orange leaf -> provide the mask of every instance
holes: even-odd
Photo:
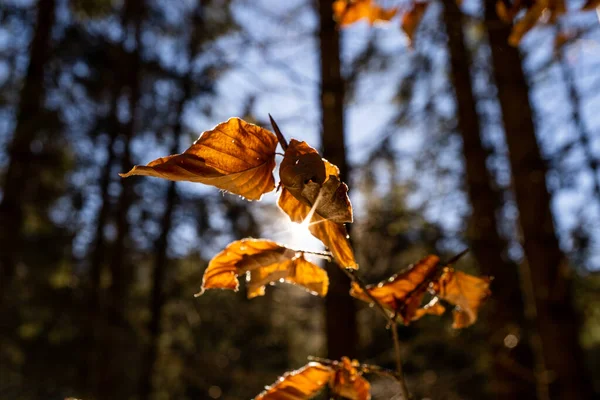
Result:
[[[315,395],[331,380],[335,373],[333,368],[315,362],[311,362],[302,368],[285,374],[279,378],[277,382],[270,386],[266,387],[265,391],[256,396],[254,400],[299,400],[310,399]]]
[[[536,25],[542,14],[547,7],[546,2],[542,1],[538,1],[531,6],[526,12],[524,16],[518,21],[515,24],[508,39],[510,45],[514,46],[518,46],[520,42],[524,35],[528,32]]]
[[[397,14],[397,8],[385,9],[374,4],[373,0],[336,0],[333,4],[334,17],[340,26],[345,26],[350,25],[362,19],[367,19],[370,24],[373,24],[378,21],[389,21]]]
[[[346,185],[339,180],[339,172],[337,167],[322,159],[316,150],[304,142],[293,139],[286,150],[280,169],[280,176],[281,184],[298,200],[310,207],[314,207],[316,213],[322,217],[333,222],[341,223],[352,222],[352,207],[347,193],[348,189]]]
[[[278,206],[288,215],[293,222],[302,224],[306,223],[311,234],[320,240],[331,252],[337,263],[343,267],[357,269],[358,266],[355,260],[352,248],[348,239],[348,235],[344,225],[327,220],[315,213],[311,213],[311,208],[298,200],[286,189],[282,188],[278,202]]]
[[[357,360],[350,361],[347,357],[343,357],[341,362],[337,364],[338,369],[336,371],[333,381],[330,385],[333,393],[344,398],[352,400],[367,400],[371,399],[369,382],[360,375],[356,368],[358,364]]]
[[[415,2],[411,10],[404,14],[401,21],[401,27],[407,36],[410,44],[412,44],[415,34],[422,19],[429,4],[429,2]]]
[[[453,310],[454,320],[453,328],[462,328],[472,325],[477,319],[478,310],[484,302],[491,294],[489,287],[491,278],[487,277],[479,278],[447,267],[438,281],[433,286],[434,290],[440,298],[457,307]]]
[[[428,304],[423,307],[418,309],[413,315],[411,320],[414,321],[419,319],[425,315],[434,315],[438,316],[442,315],[445,311],[445,307],[440,303],[438,298],[434,297]]]
[[[311,293],[324,296],[327,292],[329,282],[325,270],[306,260],[301,252],[286,247],[271,241],[262,239],[244,239],[231,243],[220,253],[213,258],[205,271],[201,290],[196,296],[201,295],[207,289],[227,289],[238,291],[239,287],[238,275],[246,274],[248,283],[248,298],[265,295],[265,284],[282,280],[302,287]]]
[[[388,309],[398,314],[406,325],[415,318],[430,282],[436,277],[439,260],[438,256],[433,255],[429,255],[415,264],[410,266],[404,271],[396,275],[385,281],[375,285],[368,285],[366,288],[372,296]],[[352,296],[366,302],[372,301],[362,290],[359,285],[353,283],[350,293]]]
[[[138,175],[158,177],[175,181],[186,181],[197,182],[215,186],[219,188],[244,197],[250,200],[259,200],[263,194],[271,191],[275,188],[274,179],[272,172],[275,166],[275,151],[277,144],[277,140],[274,134],[263,128],[246,122],[238,118],[230,118],[227,122],[221,123],[211,130],[202,133],[195,143],[183,153],[157,159],[144,166],[136,166],[126,174],[119,174],[123,177]]]

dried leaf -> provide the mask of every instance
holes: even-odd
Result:
[[[484,302],[491,294],[489,287],[491,279],[487,277],[482,278],[470,275],[447,267],[438,281],[433,285],[433,289],[440,298],[456,306],[454,312],[454,321],[453,328],[462,328],[472,325],[477,319],[478,310]]]
[[[420,307],[423,298],[428,288],[430,282],[436,277],[439,258],[434,255],[429,255],[415,264],[410,266],[404,271],[396,275],[385,281],[375,285],[368,285],[366,288],[372,296],[378,300],[384,306],[401,317],[403,322],[407,324],[414,319]],[[354,297],[366,302],[372,301],[362,290],[359,285],[353,282],[350,294]]]
[[[415,2],[410,10],[403,15],[401,22],[401,27],[405,34],[406,34],[410,44],[412,45],[414,38],[414,36],[422,19],[429,4],[429,2]]]
[[[397,8],[393,8],[385,9],[380,7],[371,0],[336,0],[333,4],[334,17],[340,26],[347,26],[365,18],[371,25],[379,21],[389,21],[397,14]]]
[[[297,199],[310,207],[314,207],[316,213],[328,220],[339,223],[352,222],[353,218],[351,204],[347,193],[349,188],[339,180],[339,172],[336,167],[326,168],[326,164],[333,165],[321,158],[317,151],[304,142],[300,142],[293,139],[287,149],[280,167],[280,176],[281,184]]]
[[[197,295],[201,295],[207,289],[227,289],[238,291],[239,287],[238,276],[247,274],[249,298],[264,295],[265,291],[265,285],[282,280],[302,287],[312,293],[324,296],[327,292],[329,282],[326,272],[321,268],[305,259],[301,253],[271,241],[262,239],[244,239],[231,243],[220,253],[213,258],[205,271],[201,290]]]
[[[320,240],[329,250],[338,264],[343,267],[357,269],[358,266],[355,260],[352,248],[348,239],[348,235],[344,225],[327,220],[315,213],[310,218],[311,212],[311,208],[298,200],[286,189],[282,188],[278,202],[278,206],[288,215],[293,222],[302,224],[306,223],[311,234]],[[330,171],[333,168],[329,167]]]
[[[250,200],[259,200],[263,194],[271,191],[275,188],[274,179],[272,172],[275,166],[275,151],[277,144],[277,140],[274,134],[263,128],[246,122],[238,118],[232,118],[225,122],[220,124],[210,131],[203,132],[196,142],[182,154],[173,155],[157,159],[144,166],[136,166],[126,174],[119,174],[123,177],[128,177],[134,175],[143,175],[163,178],[175,181],[186,181],[197,182],[215,186],[219,188],[244,197]]]
[[[440,303],[438,298],[434,297],[428,304],[423,307],[418,309],[413,315],[411,320],[414,321],[419,319],[425,315],[432,315],[439,316],[443,314],[446,310],[444,306]]]
[[[356,367],[360,364],[355,360],[351,361],[346,357],[343,357],[340,363],[338,363],[333,381],[330,385],[333,393],[346,399],[355,400],[369,400],[371,399],[369,382],[361,376]]]
[[[305,400],[313,397],[328,384],[333,394],[352,400],[370,400],[370,383],[362,377],[357,368],[359,364],[356,360],[351,361],[344,356],[340,362],[336,362],[332,365],[326,365],[316,362],[312,362],[297,370],[285,374],[275,383],[267,388],[253,400]]]
[[[319,363],[311,362],[302,368],[285,374],[274,384],[265,388],[265,391],[256,396],[254,400],[301,400],[310,399],[320,391],[324,386],[328,384],[335,374],[335,370],[329,366],[325,366]]]

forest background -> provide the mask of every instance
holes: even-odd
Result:
[[[188,147],[202,132],[235,115],[268,128],[270,112],[286,135],[312,144],[338,166],[349,185],[355,216],[351,234],[361,274],[369,283],[384,279],[431,252],[449,257],[468,246],[472,251],[458,263],[458,269],[494,276],[493,295],[476,325],[462,330],[451,330],[450,317],[426,318],[400,330],[407,383],[416,398],[445,399],[516,398],[561,399],[592,397],[600,388],[600,274],[600,54],[600,32],[597,11],[578,11],[584,2],[567,1],[568,14],[536,25],[515,49],[507,43],[512,28],[497,18],[495,0],[432,1],[410,43],[397,18],[386,24],[360,22],[341,30],[334,24],[331,1],[215,0],[2,0],[0,12],[0,399],[61,399],[68,396],[104,399],[246,399],[254,396],[284,372],[305,365],[307,356],[356,357],[361,361],[393,368],[394,358],[384,320],[348,296],[347,282],[333,278],[329,296],[324,300],[291,286],[269,287],[266,296],[247,301],[244,295],[213,291],[195,299],[208,261],[231,241],[244,237],[265,237],[298,248],[321,250],[321,244],[277,211],[275,194],[267,194],[260,203],[250,203],[207,186],[145,178],[120,179],[118,173]],[[373,379],[372,397],[386,399],[397,395],[394,381]],[[380,5],[411,9],[410,1],[381,0]]]

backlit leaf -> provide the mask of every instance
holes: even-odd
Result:
[[[319,239],[329,250],[338,264],[343,267],[357,269],[358,266],[355,260],[353,251],[349,241],[345,225],[326,220],[314,212],[310,218],[311,208],[298,200],[286,189],[282,187],[280,196],[278,200],[278,205],[290,218],[295,223],[305,223],[312,235]]]
[[[218,125],[210,131],[203,132],[193,145],[183,153],[157,159],[144,166],[136,166],[126,174],[119,174],[123,177],[128,177],[134,175],[143,175],[163,178],[175,181],[188,181],[208,184],[244,197],[249,200],[259,200],[263,194],[272,191],[275,187],[274,178],[272,172],[275,166],[275,149],[277,145],[277,140],[274,134],[263,128],[246,122],[238,118],[232,118],[227,121]]]
[[[315,362],[312,362],[297,370],[285,374],[279,378],[277,382],[270,386],[266,387],[264,391],[254,398],[256,400],[299,400],[310,399],[328,384],[335,374],[335,369]]]
[[[463,328],[471,325],[477,320],[477,316],[479,309],[484,302],[491,294],[489,287],[491,279],[487,277],[476,277],[447,267],[438,281],[433,285],[433,289],[440,298],[456,306],[453,312],[454,320],[453,328]]]
[[[380,7],[372,0],[338,0],[333,3],[333,8],[334,16],[339,25],[343,27],[354,23],[365,18],[371,25],[378,21],[389,21],[397,14],[397,8],[391,8],[387,9]]]
[[[439,259],[436,255],[429,255],[415,264],[410,266],[404,271],[379,284],[366,286],[366,288],[373,297],[377,299],[380,303],[391,311],[398,314],[406,325],[414,319],[421,305],[422,300],[429,286],[429,283],[437,276]],[[366,302],[372,301],[362,290],[358,284],[353,282],[350,294],[355,297]]]
[[[238,277],[245,273],[247,277],[249,298],[264,295],[265,291],[265,285],[282,280],[289,283],[299,285],[311,293],[324,296],[327,292],[329,282],[325,270],[306,260],[301,252],[293,250],[272,241],[261,239],[244,239],[231,243],[220,253],[213,258],[205,271],[201,290],[197,295],[201,295],[207,289],[227,289],[238,291],[239,287]]]
[[[362,377],[357,368],[359,364],[356,360],[350,361],[347,357],[343,357],[341,361],[335,362],[331,365],[326,365],[316,362],[312,362],[297,370],[285,374],[281,377],[273,385],[269,386],[254,399],[257,400],[305,400],[313,397],[328,384],[332,394],[351,400],[370,400],[370,383]]]
[[[280,175],[281,185],[285,188],[299,201],[310,207],[314,207],[316,213],[322,217],[333,222],[341,223],[352,222],[353,218],[351,204],[347,193],[349,188],[339,180],[339,172],[336,167],[321,158],[317,151],[304,142],[300,142],[293,139],[287,149],[280,167]]]
[[[429,4],[429,2],[415,2],[410,10],[403,15],[401,22],[401,27],[407,36],[409,43],[413,42],[415,34],[422,19]]]

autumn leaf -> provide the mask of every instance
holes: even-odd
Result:
[[[477,319],[478,310],[484,302],[491,294],[489,287],[491,280],[489,277],[478,277],[470,275],[460,271],[456,271],[450,267],[446,267],[442,275],[437,282],[433,283],[433,289],[440,298],[456,306],[453,312],[454,321],[453,328],[462,328],[472,325]]]
[[[305,223],[312,235],[319,239],[329,250],[338,264],[343,267],[357,269],[358,265],[355,260],[354,254],[348,238],[348,234],[344,225],[327,220],[315,213],[311,213],[311,208],[298,200],[286,189],[282,188],[280,196],[278,200],[278,205],[290,218],[293,222],[302,224]]]
[[[368,381],[360,375],[357,369],[359,363],[355,360],[351,361],[347,357],[343,357],[340,363],[338,363],[333,382],[330,384],[332,393],[347,399],[354,400],[368,400],[371,398],[370,391],[370,385]]]
[[[596,9],[600,7],[600,0],[588,0],[584,5],[582,8],[583,11],[591,11]]]
[[[336,0],[333,4],[334,17],[340,26],[345,27],[365,18],[371,25],[379,21],[389,21],[397,14],[397,8],[393,8],[385,9],[379,6],[372,0]]]
[[[327,292],[329,281],[325,270],[306,260],[301,251],[292,250],[275,242],[263,239],[244,239],[231,243],[220,253],[213,258],[205,271],[201,290],[196,296],[202,295],[206,289],[226,289],[239,291],[239,276],[246,273],[248,285],[248,298],[265,295],[265,285],[282,280],[302,287],[311,293],[325,296]]]
[[[308,206],[313,207],[316,213],[325,219],[338,223],[352,222],[353,218],[351,204],[347,193],[349,188],[339,180],[339,171],[336,167],[321,158],[317,151],[305,142],[301,142],[293,139],[286,150],[280,168],[280,176],[281,184],[298,200]]]
[[[433,315],[438,316],[443,315],[446,309],[440,302],[438,297],[435,297],[430,300],[430,302],[423,307],[416,310],[410,321],[414,321],[419,319],[425,315]]]
[[[437,276],[439,259],[436,255],[429,255],[415,264],[410,266],[402,272],[379,284],[365,286],[369,293],[385,307],[402,318],[403,323],[407,324],[416,319],[431,312],[419,311],[423,298],[428,289],[429,283]],[[366,302],[372,302],[371,298],[366,295],[358,284],[354,282],[351,289],[350,294],[354,297]],[[436,307],[434,311],[438,311],[440,307]],[[419,317],[415,318],[418,313]]]
[[[415,2],[410,10],[403,15],[401,22],[401,27],[408,39],[411,45],[414,39],[414,36],[422,19],[429,4],[429,2]]]
[[[263,194],[270,192],[275,188],[274,178],[272,172],[275,166],[275,151],[277,144],[277,140],[274,134],[263,128],[246,122],[238,118],[231,118],[226,122],[219,124],[210,131],[203,132],[193,145],[183,153],[157,159],[144,166],[136,166],[126,174],[119,174],[123,177],[138,175],[158,177],[175,181],[186,181],[197,182],[214,186],[226,191],[242,196],[249,200],[259,200]]]
[[[311,362],[302,368],[285,374],[276,381],[273,385],[266,387],[265,391],[259,394],[254,400],[303,400],[312,398],[328,384],[333,394],[352,400],[367,400],[371,399],[369,382],[363,378],[357,368],[358,364],[357,360],[351,361],[344,356],[341,362],[336,362],[332,365],[326,365],[316,362]]]
[[[537,23],[545,9],[547,8],[545,2],[541,1],[538,1],[531,6],[526,12],[524,16],[515,23],[511,32],[508,39],[510,45],[514,46],[518,46],[524,35],[532,29]]]

